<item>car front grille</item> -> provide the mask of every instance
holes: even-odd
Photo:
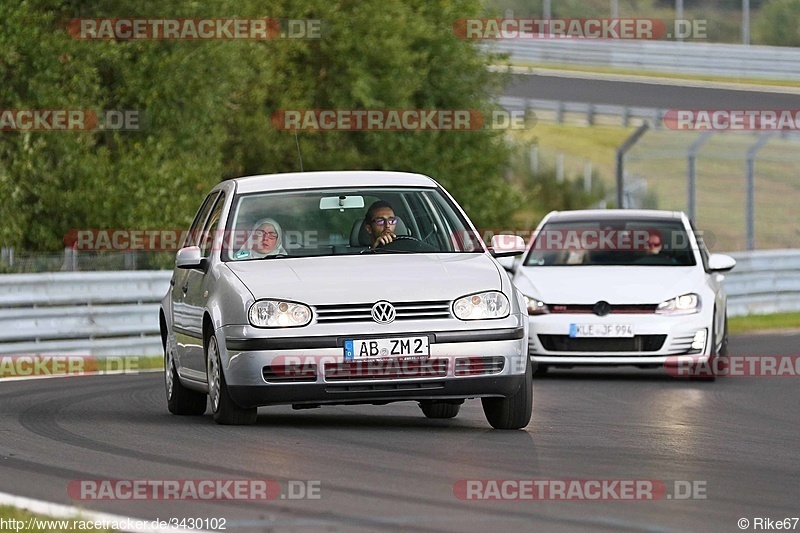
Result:
[[[375,392],[393,392],[416,391],[439,390],[445,388],[445,382],[441,381],[426,381],[422,382],[385,383],[371,384],[327,385],[325,391],[328,393],[355,393],[362,392],[366,393]]]
[[[603,338],[574,338],[567,335],[538,334],[539,340],[546,351],[571,352],[654,352],[660,350],[666,340],[666,335],[637,335],[633,337]]]
[[[386,379],[433,378],[447,376],[449,361],[445,359],[409,360],[393,359],[376,359],[370,360],[336,363],[325,363],[324,368],[326,381],[340,381]]]
[[[658,304],[614,304],[609,306],[609,314],[654,314]],[[594,314],[594,308],[595,304],[547,304],[551,314]]]
[[[318,323],[338,323],[373,322],[371,313],[374,302],[373,303],[320,305],[315,306],[315,312]],[[392,302],[396,312],[396,321],[411,320],[420,320],[443,319],[451,318],[450,301],[428,301],[426,302]]]

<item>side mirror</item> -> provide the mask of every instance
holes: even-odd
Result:
[[[187,269],[202,268],[205,261],[201,253],[199,246],[190,246],[179,249],[176,255],[176,267],[183,269]]]
[[[498,234],[491,237],[490,251],[494,257],[505,257],[521,255],[525,249],[525,243],[521,236],[515,235],[510,235]]]
[[[721,254],[710,254],[708,261],[708,272],[725,272],[729,271],[735,267],[736,263],[735,259],[727,255]]]

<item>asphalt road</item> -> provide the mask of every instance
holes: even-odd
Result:
[[[509,87],[505,92],[506,96],[577,102],[671,109],[797,109],[800,105],[800,94],[786,94],[753,90],[729,90],[718,88],[690,87],[622,81],[613,81],[578,78],[568,78],[558,75],[534,74],[536,75],[515,75]]]
[[[426,420],[415,404],[321,408],[302,412],[286,407],[260,409],[258,423],[251,427],[216,426],[209,415],[198,418],[175,417],[167,413],[161,374],[81,377],[0,383],[0,491],[127,516],[150,519],[201,517],[225,518],[227,531],[363,531],[388,530],[449,531],[622,531],[738,531],[737,519],[761,517],[776,519],[800,515],[800,456],[799,452],[800,398],[797,378],[721,378],[712,383],[671,378],[655,371],[613,370],[556,371],[535,381],[534,419],[525,431],[492,431],[486,422],[478,400],[467,401],[457,419],[445,421]],[[268,479],[277,481],[284,497],[301,486],[319,489],[320,499],[253,501],[83,501],[71,499],[66,488],[77,479],[152,479]],[[460,480],[531,479],[659,480],[673,499],[629,501],[478,501],[458,499],[453,492]],[[730,340],[733,355],[796,355],[800,334],[777,336],[738,336]],[[675,480],[694,483],[706,499],[677,499]]]

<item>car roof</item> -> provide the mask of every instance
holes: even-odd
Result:
[[[234,178],[221,184],[232,182],[235,184],[237,193],[245,193],[270,191],[332,187],[336,188],[356,186],[428,187],[433,188],[438,187],[438,183],[429,177],[419,174],[391,171],[373,171],[361,170],[359,171],[323,171],[271,174]]]
[[[629,220],[676,219],[681,220],[684,214],[680,211],[655,210],[647,209],[588,209],[584,210],[556,211],[550,212],[546,218],[548,222],[567,221],[608,220]]]

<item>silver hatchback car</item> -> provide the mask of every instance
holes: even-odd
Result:
[[[227,180],[214,187],[201,206],[178,254],[171,286],[161,304],[160,321],[165,357],[166,390],[169,410],[177,415],[203,415],[209,398],[214,420],[223,424],[253,424],[260,406],[290,404],[299,409],[339,404],[385,404],[398,401],[416,401],[428,418],[453,418],[466,398],[480,398],[487,421],[496,429],[525,428],[531,418],[533,371],[528,353],[528,315],[525,300],[493,256],[514,253],[488,250],[462,209],[442,187],[429,177],[399,172],[349,171],[264,175]]]

